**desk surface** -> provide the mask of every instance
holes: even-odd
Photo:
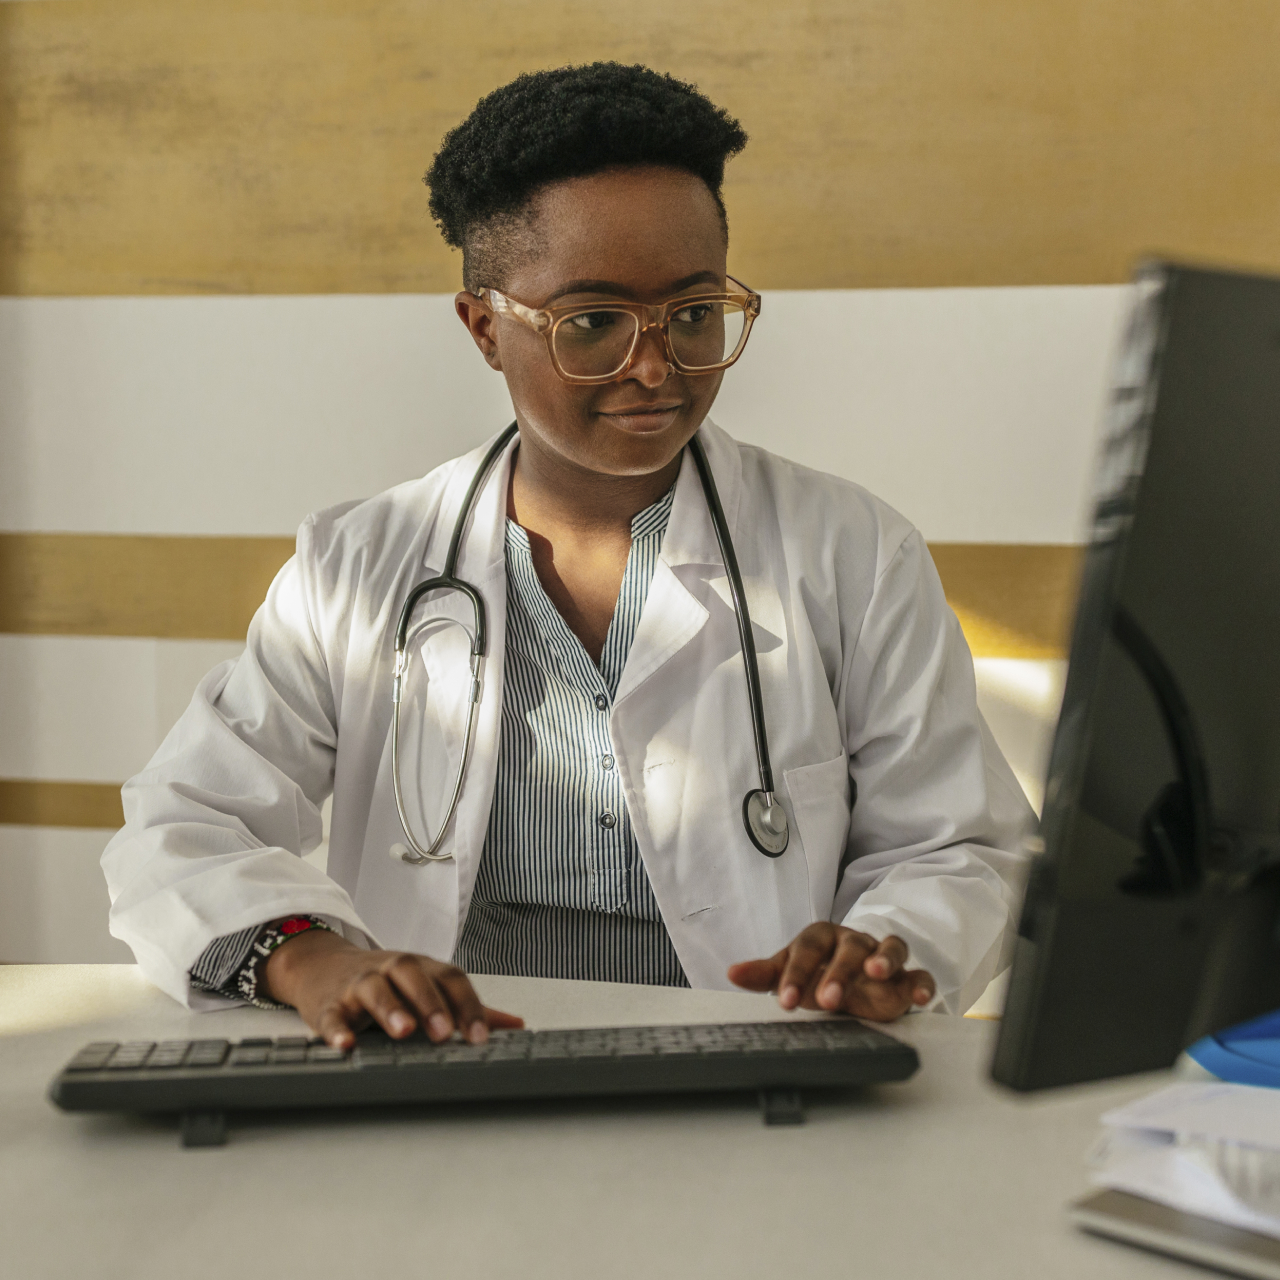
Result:
[[[144,983],[132,966],[0,966],[0,1267],[7,1275],[139,1280],[324,1273],[363,1276],[608,1277],[768,1277],[835,1274],[957,1280],[1140,1279],[1200,1272],[1079,1233],[1067,1223],[1063,1206],[1085,1189],[1083,1160],[1103,1110],[1160,1084],[1158,1075],[1022,1099],[999,1090],[984,1078],[995,1024],[940,1015],[913,1015],[894,1029],[921,1054],[922,1068],[912,1081],[816,1102],[803,1127],[766,1128],[747,1098],[585,1101],[238,1119],[224,1149],[181,1150],[174,1124],[153,1119],[59,1114],[44,1098],[48,1080],[87,1040],[298,1033],[296,1016],[243,1009],[193,1016]],[[485,1000],[522,1013],[533,1027],[745,1020],[783,1016],[769,997],[511,978],[478,978]]]

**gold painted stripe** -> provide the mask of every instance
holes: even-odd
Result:
[[[13,533],[0,535],[0,632],[34,634],[163,637],[189,639],[242,639],[275,574],[293,552],[292,538],[188,537]]]
[[[1062,658],[1068,650],[1082,559],[1082,547],[1067,545],[933,544],[929,545],[949,602],[958,616],[974,657]]]
[[[293,551],[292,539],[163,537],[35,533],[0,535],[0,632],[34,634],[140,636],[241,640],[275,573]],[[935,543],[930,548],[952,607],[956,610],[975,656],[1053,658],[1067,651],[1081,552],[1075,546]]]
[[[0,779],[0,825],[117,829],[124,823],[120,786],[113,784],[17,779]]]
[[[522,71],[605,57],[648,63],[694,81],[744,122],[753,139],[727,178],[735,272],[758,288],[1095,283],[1125,279],[1135,257],[1152,252],[1280,268],[1280,188],[1272,159],[1280,152],[1280,14],[1275,1],[1085,0],[1053,4],[1011,0],[812,0],[802,5],[766,0],[648,0],[643,23],[619,23],[617,7],[592,0],[512,0],[499,6],[422,0],[281,0],[200,5],[171,0],[63,0],[51,3],[0,3],[0,292],[28,295],[453,291],[460,265],[433,231],[420,178],[441,138],[483,94]]]

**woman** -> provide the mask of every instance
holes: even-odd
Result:
[[[212,671],[148,768],[125,787],[127,824],[104,853],[114,934],[130,944],[151,980],[196,1008],[238,999],[291,1005],[335,1046],[371,1017],[397,1038],[421,1025],[434,1040],[459,1032],[475,1042],[520,1019],[480,1005],[467,970],[773,990],[784,1006],[839,1010],[885,1020],[933,1002],[962,1011],[998,970],[1014,909],[1027,804],[977,711],[971,659],[919,533],[859,487],[739,445],[707,419],[726,369],[740,353],[759,299],[727,275],[727,223],[720,192],[725,162],[747,142],[739,125],[690,87],[642,68],[602,64],[525,76],[490,95],[445,141],[428,175],[435,217],[464,260],[457,311],[484,359],[507,380],[519,429],[480,484],[458,545],[457,572],[488,605],[489,656],[457,812],[449,804],[471,705],[467,599],[433,592],[414,608],[399,725],[404,824],[396,806],[391,735],[394,631],[414,585],[439,573],[483,449],[372,499],[313,515],[251,626],[243,658]],[[750,611],[785,851],[765,857],[743,826],[743,798],[758,776],[737,620],[708,503],[688,444],[698,434],[736,549]],[[334,795],[327,876],[297,856],[320,840],[320,805]],[[416,855],[439,837],[441,861]]]

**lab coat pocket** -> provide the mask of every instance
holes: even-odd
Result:
[[[812,913],[815,920],[830,920],[840,867],[846,848],[851,816],[849,761],[844,752],[832,759],[821,763],[786,770],[783,775],[808,869]]]

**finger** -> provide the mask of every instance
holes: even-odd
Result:
[[[892,1021],[906,1012],[912,1005],[913,984],[905,974],[899,974],[887,981],[879,981],[860,976],[846,988],[844,1010],[856,1016],[875,1021]]]
[[[846,990],[845,1011],[863,1017],[881,1021],[891,1020],[910,1010],[916,1003],[917,992],[929,993],[934,989],[933,978],[923,970],[898,971],[890,980],[882,981],[869,978],[862,972]]]
[[[800,1004],[807,990],[811,991],[818,975],[834,950],[835,931],[833,926],[810,926],[799,934],[789,948],[786,962],[779,982],[778,999],[783,1009],[794,1009]]]
[[[768,992],[775,989],[781,974],[786,952],[784,951],[778,956],[766,959],[756,959],[734,964],[727,969],[727,976],[731,982],[746,989],[759,992]]]
[[[483,1013],[488,1025],[492,1029],[522,1029],[525,1024],[522,1017],[483,1005]]]
[[[340,1003],[335,1002],[322,1008],[311,1029],[331,1046],[345,1051],[353,1047],[355,1042],[355,1034],[348,1020],[348,1015]]]
[[[907,958],[907,948],[902,939],[891,934],[880,942],[873,953],[864,961],[864,970],[868,977],[881,981],[889,979],[904,968]]]
[[[924,970],[912,970],[905,975],[911,984],[913,1004],[918,1007],[926,1005],[936,997],[936,984],[931,974]]]
[[[819,1008],[832,1011],[842,1008],[847,988],[863,970],[863,964],[868,955],[875,947],[875,941],[865,935],[852,932],[844,932],[839,936],[833,958],[820,975],[816,988],[816,1003]]]
[[[396,958],[386,969],[385,976],[408,1002],[416,1013],[419,1022],[431,1040],[438,1042],[448,1039],[453,1033],[455,1025],[447,998],[423,967],[421,961],[413,956],[403,955]]]
[[[351,995],[392,1038],[400,1039],[410,1034],[416,1026],[415,1019],[398,996],[385,974],[378,972],[366,975],[352,989]]]
[[[488,1026],[480,1000],[465,972],[456,966],[448,965],[442,967],[433,974],[435,981],[445,994],[451,1006],[455,1022],[465,1039],[474,1044],[481,1044],[488,1040]]]

